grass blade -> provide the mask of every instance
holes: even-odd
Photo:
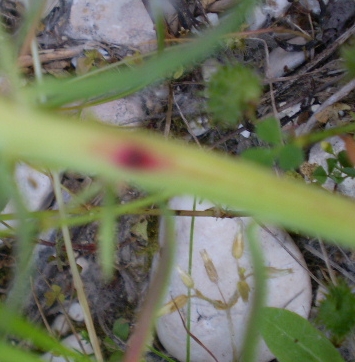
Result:
[[[141,132],[127,132],[96,123],[82,123],[19,107],[0,101],[0,128],[0,151],[8,156],[27,159],[51,167],[65,167],[91,174],[98,174],[114,182],[124,179],[136,182],[142,186],[152,190],[161,190],[173,194],[190,193],[226,204],[232,207],[246,211],[258,218],[331,241],[336,241],[348,246],[354,246],[355,222],[354,203],[343,197],[332,195],[325,191],[294,180],[288,180],[276,177],[273,173],[243,160],[206,152],[184,143],[169,141],[155,135]]]

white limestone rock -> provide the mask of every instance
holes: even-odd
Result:
[[[84,39],[102,41],[109,43],[124,45],[131,47],[135,47],[143,51],[151,50],[155,46],[150,43],[156,39],[154,27],[153,23],[141,0],[102,0],[98,1],[94,0],[73,0],[70,18],[66,34],[75,39]]]
[[[232,255],[232,247],[235,239],[239,232],[249,224],[251,218],[219,219],[208,217],[196,217],[195,222],[194,235],[192,276],[195,288],[209,298],[220,301],[224,298],[228,301],[236,290],[239,281],[237,261]],[[285,250],[279,243],[276,238],[294,255],[301,264],[305,265],[302,255],[287,233],[275,228],[270,228],[272,235],[260,228],[259,234],[265,265],[273,276],[267,279],[267,305],[291,310],[307,318],[310,309],[312,293],[310,279],[306,271]],[[246,281],[250,287],[249,301],[243,301],[240,297],[235,305],[229,308],[233,327],[230,331],[226,310],[217,309],[208,302],[199,298],[191,298],[191,333],[199,339],[216,357],[219,362],[233,362],[232,343],[240,354],[244,331],[246,327],[252,298],[254,293],[251,261],[245,234],[245,249],[242,257],[238,261],[239,268],[245,268]],[[165,299],[165,303],[171,302],[172,298],[187,294],[188,289],[183,283],[177,267],[186,272],[188,268],[191,217],[177,217],[175,221],[177,249],[173,268],[173,272]],[[176,311],[158,318],[156,327],[159,339],[168,352],[180,361],[185,361],[186,351],[186,333],[179,315]],[[212,283],[207,274],[201,255],[202,250],[206,250],[216,269],[219,279],[218,285],[223,295],[221,295],[216,284]],[[191,339],[191,361],[198,362],[207,362],[214,361],[208,353]],[[169,206],[173,209],[192,210],[193,198],[185,196],[172,199]],[[272,360],[273,356],[263,341],[260,345],[258,362],[266,362]],[[215,205],[205,201],[197,204],[197,210],[205,210]],[[180,309],[183,318],[187,316],[187,310],[185,306]]]
[[[90,107],[83,109],[81,116],[86,119],[94,117],[96,119],[104,123],[119,126],[141,126],[141,120],[144,119],[145,114],[143,109],[143,105],[139,97],[133,95],[124,98],[118,99],[113,101]]]

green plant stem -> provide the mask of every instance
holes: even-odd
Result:
[[[68,226],[77,226],[86,224],[100,219],[101,217],[103,206],[99,206],[88,209],[84,207],[66,210],[66,219],[62,220],[59,216],[59,212],[56,210],[52,210],[29,212],[27,218],[28,220],[37,219],[40,227],[45,229],[58,227],[64,224]],[[163,216],[163,211],[159,209],[140,208],[140,205],[152,204],[161,201],[159,195],[155,195],[150,198],[139,200],[126,205],[116,205],[108,208],[112,216],[129,215]],[[228,210],[210,209],[202,211],[182,210],[169,210],[175,216],[205,217],[224,218],[246,217],[251,215],[245,213]],[[16,214],[12,213],[10,214],[0,214],[0,222],[11,220],[15,220],[17,218]]]
[[[300,136],[294,138],[289,141],[295,145],[303,148],[324,140],[327,138],[344,134],[355,131],[355,123],[349,123],[349,124],[328,129],[318,132],[314,132],[310,133]]]
[[[257,232],[257,223],[253,223],[248,226],[246,231],[249,242],[249,248],[253,266],[254,284],[254,291],[252,301],[252,305],[248,323],[244,338],[242,350],[242,362],[254,362],[257,357],[257,347],[260,339],[259,328],[259,320],[262,312],[262,308],[265,302],[266,282],[266,275],[262,255],[262,251],[259,242]]]
[[[79,302],[83,310],[84,314],[84,318],[87,329],[97,362],[103,362],[103,358],[93,322],[90,312],[90,310],[87,299],[85,293],[84,288],[77,266],[70,238],[69,230],[67,226],[63,224],[62,229],[63,237],[68,259],[69,265],[73,276],[73,280],[75,288],[77,292]],[[61,191],[61,186],[59,176],[57,172],[53,172],[53,182],[54,190],[59,209],[60,215],[64,220],[66,216],[65,213],[65,208],[63,199]]]
[[[192,270],[193,256],[194,234],[195,220],[195,216],[192,216],[191,219],[190,232],[189,249],[188,272],[188,273],[193,279]],[[188,292],[187,313],[187,317],[186,326],[188,331],[190,331],[191,327],[191,290],[192,289],[188,288]],[[188,362],[190,361],[191,345],[191,337],[189,333],[187,333],[186,340],[186,361]],[[194,197],[192,211],[195,212],[196,210],[196,197]]]
[[[166,214],[164,222],[163,239],[163,244],[161,250],[161,257],[157,268],[152,279],[149,290],[142,307],[133,334],[129,339],[128,348],[124,358],[123,362],[139,362],[145,346],[145,345],[152,329],[153,323],[159,308],[170,276],[171,268],[173,261],[175,247],[174,232],[174,228],[173,219],[166,208]]]

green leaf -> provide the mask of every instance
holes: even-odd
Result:
[[[123,361],[124,357],[124,352],[120,351],[115,351],[109,358],[108,362],[119,362]]]
[[[325,326],[332,334],[335,341],[339,343],[350,333],[355,326],[355,296],[348,285],[345,282],[341,281],[337,285],[333,285],[329,287],[326,297],[320,304],[318,311],[317,321]]]
[[[351,177],[355,177],[355,169],[352,167],[346,167],[340,170],[342,171],[342,172],[347,175]]]
[[[287,310],[269,307],[263,309],[261,321],[261,333],[267,345],[273,354],[275,355],[279,362],[298,362],[302,361],[313,362],[345,362],[337,350],[327,338],[308,321],[297,314]]]
[[[220,121],[222,125],[231,126],[235,126],[240,123],[244,114],[252,112],[261,94],[260,80],[255,73],[244,66],[239,65],[221,67],[212,77],[209,83],[208,90],[208,105],[209,111],[213,114],[215,121]]]
[[[0,212],[4,209],[10,198],[11,192],[11,187],[8,186],[13,183],[13,179],[12,177],[7,166],[6,168],[1,158],[0,159],[0,175],[1,173],[0,182]]]
[[[113,332],[116,336],[122,340],[126,341],[128,338],[130,331],[130,327],[128,321],[123,318],[119,318],[114,322],[113,331]]]
[[[117,235],[116,231],[117,226],[115,214],[111,211],[115,204],[115,194],[111,185],[107,185],[103,201],[104,206],[101,210],[101,221],[98,235],[99,243],[99,252],[100,264],[102,268],[103,275],[106,280],[108,280],[113,277],[114,266],[117,244]]]
[[[328,173],[332,173],[338,162],[338,160],[334,158],[327,158],[326,160],[328,169]]]
[[[56,301],[64,302],[65,297],[60,286],[58,285],[52,284],[50,290],[46,292],[45,292],[44,296],[45,298],[45,302],[47,307],[51,307]]]
[[[334,155],[334,151],[332,146],[330,142],[324,141],[321,142],[321,147],[323,151],[329,154]]]
[[[245,150],[241,155],[242,158],[246,160],[251,161],[260,165],[265,166],[269,168],[273,166],[274,162],[274,154],[271,149],[261,148],[250,148],[252,149]]]
[[[346,47],[348,48],[344,48],[342,52],[343,57],[345,60],[346,66],[349,71],[351,77],[355,75],[355,48],[353,47]]]
[[[340,173],[334,173],[336,174],[329,175],[329,178],[335,182],[337,184],[339,184],[343,182],[346,177],[340,175]]]
[[[279,121],[274,118],[269,118],[261,122],[256,125],[256,132],[259,138],[264,141],[273,145],[281,145],[282,141],[282,136]]]
[[[318,166],[314,171],[312,175],[313,179],[317,180],[320,184],[321,184],[325,183],[328,177],[328,176],[326,172],[322,166]]]
[[[300,148],[292,144],[288,144],[286,145],[280,149],[279,158],[279,166],[285,171],[298,168],[302,163],[304,161],[304,157],[303,150]]]
[[[342,151],[340,151],[337,156],[339,162],[341,166],[346,167],[353,167],[353,165],[349,159],[347,152],[344,150]]]

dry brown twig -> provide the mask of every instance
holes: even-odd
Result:
[[[338,48],[348,40],[351,36],[355,34],[355,24],[337,38],[331,45],[322,52],[316,56],[313,60],[305,64],[296,74],[291,77],[283,77],[279,79],[272,79],[271,82],[280,81],[285,81],[286,83],[280,86],[275,92],[275,98],[277,98],[291,88],[300,78],[313,74],[317,71],[316,67],[327,59],[336,52]],[[260,104],[268,104],[271,96],[268,91],[261,100]],[[304,132],[301,126],[299,132]],[[288,103],[285,108],[291,107]],[[264,83],[268,82],[267,78]],[[266,115],[270,117],[270,114]],[[311,122],[314,122],[313,118]],[[289,78],[289,82],[286,81],[288,80]]]
[[[65,49],[51,50],[43,51],[39,53],[39,59],[41,64],[46,63],[57,60],[69,59],[80,55],[84,48],[83,46],[79,46]],[[18,66],[22,68],[33,66],[33,57],[30,55],[21,55],[18,59]]]
[[[340,89],[340,90],[331,96],[324,102],[322,104],[313,114],[306,123],[299,126],[296,131],[296,135],[299,136],[307,133],[311,131],[316,125],[318,121],[317,119],[317,115],[328,107],[339,101],[347,96],[351,91],[355,89],[355,78],[354,78]]]

